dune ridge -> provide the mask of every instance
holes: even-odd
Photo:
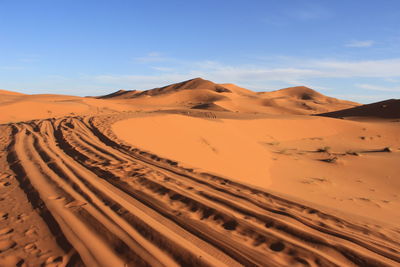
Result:
[[[233,84],[217,84],[201,78],[196,78],[190,80],[158,88],[142,91],[128,91],[120,90],[108,95],[97,97],[101,99],[120,100],[124,100],[128,103],[138,105],[151,105],[160,107],[189,108],[193,107],[211,110],[220,110],[242,112],[261,112],[277,114],[313,114],[343,109],[359,105],[358,103],[347,101],[325,96],[309,88],[302,86],[286,88],[274,91],[260,92],[255,92],[238,86]]]

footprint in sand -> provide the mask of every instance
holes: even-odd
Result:
[[[7,174],[4,174],[0,175],[0,179],[8,179],[12,176],[11,175],[6,173]]]
[[[9,249],[14,247],[16,244],[15,242],[9,239],[4,239],[6,240],[0,240],[0,253],[5,251]]]
[[[13,232],[13,229],[11,228],[7,228],[9,227],[0,229],[0,236],[6,235]]]
[[[10,186],[12,184],[9,182],[1,182],[0,184],[0,188],[2,188]]]
[[[16,220],[17,218],[17,221],[21,223],[25,221],[25,219],[29,217],[29,216],[23,213],[22,213],[18,215],[17,214]]]
[[[22,266],[23,262],[24,262],[20,257],[13,255],[8,255],[10,256],[2,257],[0,259],[0,266],[8,267],[21,266]]]
[[[41,252],[37,247],[35,243],[31,243],[27,244],[24,248],[25,252],[30,254],[37,255]]]
[[[60,262],[61,264],[63,260],[63,257],[59,256],[50,256],[46,261],[44,266],[48,267],[53,266],[60,266]]]
[[[6,213],[0,212],[0,221],[7,220],[8,218],[8,213]]]
[[[32,228],[27,230],[26,230],[24,234],[25,234],[25,236],[33,235],[37,235],[37,233],[36,229]]]

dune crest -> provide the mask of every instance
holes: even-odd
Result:
[[[25,95],[22,93],[11,91],[4,90],[0,89],[0,94],[3,95]]]
[[[190,80],[158,88],[142,91],[125,91],[121,90],[108,95],[99,97],[113,100],[123,100],[128,103],[146,108],[157,107],[182,108],[201,107],[208,110],[221,110],[252,113],[293,114],[297,115],[314,114],[325,112],[334,111],[356,106],[360,104],[349,101],[341,100],[323,95],[309,88],[303,86],[287,88],[279,90],[267,92],[255,92],[238,86],[233,84],[217,84],[201,78],[196,78]]]

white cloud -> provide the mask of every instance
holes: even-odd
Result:
[[[153,66],[155,67],[150,67],[153,69],[158,71],[167,72],[171,72],[175,70],[174,68],[167,67]]]
[[[115,88],[134,89],[143,90],[163,86],[167,84],[178,82],[196,77],[192,73],[180,74],[174,74],[170,74],[156,75],[107,75],[89,76],[85,78],[90,81],[90,80],[100,84],[107,85],[105,86]]]
[[[197,77],[202,77],[219,83],[228,82],[239,84],[243,86],[247,86],[251,89],[263,89],[273,85],[279,84],[279,86],[306,85],[316,88],[318,87],[311,82],[313,79],[330,78],[368,78],[391,79],[400,77],[400,57],[395,59],[360,61],[316,60],[301,60],[297,59],[293,60],[293,67],[282,66],[291,64],[285,63],[278,67],[265,66],[261,64],[243,65],[228,65],[213,61],[189,62],[175,62],[169,67],[150,67],[163,72],[149,75],[118,75],[114,74],[90,76],[86,78],[99,84],[121,88],[147,89],[185,80]]]
[[[328,60],[322,61],[316,61],[309,63],[311,67],[320,70],[321,74],[321,77],[364,77],[373,77],[388,78],[400,76],[400,58],[394,58],[392,59],[377,60],[359,61],[332,61]]]
[[[347,99],[352,100],[358,102],[366,103],[370,103],[385,100],[383,99],[388,99],[388,96],[386,95],[371,95],[353,94],[332,94],[334,95],[330,95],[330,96],[341,99]]]
[[[395,83],[400,83],[400,80],[391,78],[384,78],[385,83],[386,82]]]
[[[400,92],[400,86],[398,87],[388,87],[376,85],[366,84],[357,84],[356,86],[363,89],[371,90],[375,91],[390,92]]]
[[[277,63],[276,67],[266,66],[262,64],[242,65],[226,65],[212,61],[199,62],[191,64],[192,68],[208,75],[231,78],[232,77],[261,80],[276,80],[288,82],[296,80],[319,78],[371,78],[394,79],[400,76],[400,58],[396,58],[379,60],[355,61],[345,61],[325,59],[326,60],[304,59],[300,59],[296,58],[291,61],[285,60],[283,64]]]
[[[99,95],[119,89],[132,89],[145,90],[197,77],[201,77],[219,83],[234,83],[253,90],[273,90],[296,85],[303,85],[320,90],[329,90],[325,87],[332,87],[331,93],[335,93],[335,86],[330,86],[328,82],[333,80],[338,81],[342,84],[346,84],[346,79],[352,79],[344,86],[350,90],[355,88],[357,92],[364,88],[366,94],[376,95],[377,91],[386,92],[385,98],[395,97],[400,91],[400,87],[396,87],[396,82],[390,87],[381,86],[388,80],[395,81],[400,79],[400,58],[362,61],[348,61],[328,59],[319,59],[285,58],[266,62],[259,61],[253,64],[226,64],[216,61],[201,61],[195,62],[172,59],[161,64],[162,66],[153,66],[152,60],[144,61],[150,69],[157,70],[147,76],[140,73],[113,73],[64,77],[51,76],[37,82],[31,81],[23,87],[34,89],[59,90],[65,93],[69,92],[77,94]],[[164,58],[160,53],[150,53],[149,58]],[[375,85],[367,84],[371,79],[375,79]],[[12,89],[13,85],[6,86],[1,87]],[[357,99],[355,95],[353,99]]]
[[[371,40],[358,41],[354,40],[349,42],[344,46],[348,47],[357,48],[362,48],[369,47],[373,46],[375,42]]]
[[[142,63],[161,62],[169,60],[169,58],[164,56],[164,55],[158,52],[151,52],[146,55],[142,57],[139,57],[135,58],[135,61],[141,63]]]
[[[31,54],[27,55],[23,55],[17,60],[24,63],[33,63],[39,61],[40,57],[39,55],[35,54]]]
[[[292,17],[302,20],[313,20],[326,18],[331,16],[331,13],[326,9],[319,6],[308,6],[308,7],[300,9],[294,10],[291,14]]]

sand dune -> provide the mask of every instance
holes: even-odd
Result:
[[[77,114],[99,114],[113,112],[118,112],[126,110],[133,110],[137,108],[121,103],[116,103],[104,100],[80,97],[63,95],[43,94],[38,95],[10,94],[5,95],[0,95],[0,124],[4,123],[24,121],[35,119],[40,119],[56,117],[69,116]]]
[[[152,109],[163,107],[178,108],[187,108],[203,106],[203,109],[215,110],[216,106],[220,110],[224,109],[228,111],[243,112],[256,112],[278,114],[295,114],[299,115],[308,114],[313,114],[339,110],[360,105],[356,103],[325,96],[309,88],[303,87],[293,87],[270,92],[256,92],[231,84],[218,84],[199,78],[191,80],[145,91],[125,91],[121,90],[108,95],[99,97],[104,98],[118,100],[125,99],[127,103]]]
[[[212,265],[216,266],[233,265],[318,265],[369,264],[373,265],[390,264],[400,260],[396,251],[398,244],[391,237],[375,233],[372,226],[354,224],[311,208],[288,201],[260,190],[221,178],[180,168],[174,163],[130,147],[113,138],[110,132],[104,132],[104,126],[115,118],[97,119],[72,117],[58,120],[48,120],[10,125],[13,131],[12,144],[7,159],[14,176],[24,186],[29,200],[43,213],[50,213],[54,224],[58,224],[63,234],[64,245],[75,249],[67,251],[71,257],[63,256],[58,260],[66,264],[77,252],[82,261],[89,266],[122,266],[125,262],[132,265],[193,266]]]
[[[16,92],[4,90],[0,89],[0,95],[25,95],[22,93]]]
[[[125,99],[134,97],[137,94],[141,92],[134,90],[127,91],[125,90],[118,90],[118,91],[102,96],[96,98],[101,99]]]
[[[114,132],[121,138],[136,146],[164,157],[183,163],[192,168],[198,168],[237,180],[241,182],[313,202],[336,210],[339,203],[346,203],[345,207],[340,207],[340,211],[389,222],[400,225],[400,218],[397,214],[400,204],[397,191],[400,185],[396,179],[399,168],[396,163],[399,159],[399,145],[398,134],[400,126],[394,123],[375,124],[340,120],[318,117],[276,116],[226,116],[224,112],[194,112],[188,115],[184,113],[171,115],[165,113],[126,120],[116,123],[113,127]],[[392,153],[382,150],[387,147],[391,147]],[[374,153],[369,151],[382,151]]]
[[[327,113],[317,114],[323,116],[338,118],[349,117],[358,117],[381,118],[400,118],[400,99],[392,99],[369,104],[347,109],[335,111]]]
[[[400,264],[400,201],[398,181],[400,146],[398,122],[388,120],[354,121],[298,114],[314,114],[317,110],[353,106],[358,104],[330,98],[304,87],[291,88],[273,92],[258,93],[230,84],[217,85],[209,81],[196,79],[147,91],[120,91],[98,99],[56,95],[31,95],[0,93],[0,184],[0,266],[396,266]],[[304,100],[311,109],[301,107]]]

